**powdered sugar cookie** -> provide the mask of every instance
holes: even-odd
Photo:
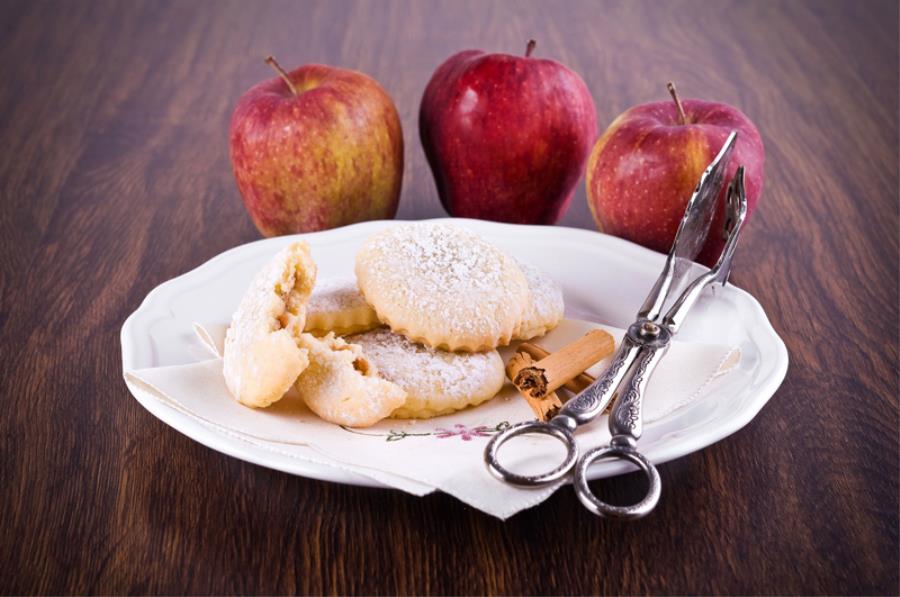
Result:
[[[391,332],[387,327],[348,337],[347,341],[360,346],[367,360],[376,366],[379,376],[397,385],[406,392],[406,402],[392,413],[392,418],[428,418],[450,413],[466,407],[479,404],[495,396],[504,383],[504,363],[496,349],[478,353],[457,353],[434,349],[412,342],[404,336]]]
[[[304,332],[298,341],[309,353],[309,366],[301,373],[293,387],[311,410],[326,421],[352,427],[364,427],[369,426],[388,416],[397,408],[404,404],[406,397],[405,391],[393,383],[379,377],[377,368],[364,355],[360,347],[329,334],[320,339]]]
[[[529,264],[519,262],[520,267],[528,283],[530,294],[529,304],[514,334],[515,339],[525,340],[543,335],[553,329],[562,321],[565,309],[562,291],[556,282],[544,273],[541,269]]]
[[[351,278],[328,278],[317,281],[307,307],[307,315],[305,331],[317,336],[323,336],[330,332],[340,336],[367,331],[381,325],[374,310],[365,300],[358,288],[355,280]]]
[[[515,261],[470,231],[453,225],[441,223],[417,223],[390,227],[368,238],[356,255],[356,275],[360,290],[379,316],[394,331],[434,348],[474,352],[494,348],[509,342],[526,308],[529,296],[528,283]]]
[[[300,240],[280,251],[255,277],[243,297],[226,334],[224,349],[224,375],[227,387],[239,402],[249,406],[265,407],[280,399],[308,364],[307,350],[299,346],[297,340],[303,329],[306,317],[306,305],[315,282],[316,267],[310,256],[309,246]]]

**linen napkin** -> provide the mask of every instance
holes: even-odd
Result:
[[[221,355],[226,326],[221,324],[194,325],[198,339],[210,352],[212,359],[183,365],[127,371],[124,378],[132,392],[160,402],[225,435],[278,454],[363,475],[382,484],[420,496],[439,489],[480,510],[503,519],[547,499],[562,483],[538,489],[517,488],[493,479],[483,464],[483,450],[489,438],[507,426],[535,418],[527,404],[508,382],[495,398],[480,406],[429,420],[385,420],[367,429],[352,429],[328,423],[311,413],[296,396],[289,394],[268,409],[247,408],[232,398],[223,380]],[[711,386],[734,369],[740,358],[739,348],[674,341],[649,383],[644,401],[644,425],[664,418],[715,388]],[[563,457],[563,447],[550,437],[522,437],[503,449],[504,461],[519,472],[536,471],[558,463]],[[625,330],[569,318],[537,342],[552,352],[595,328],[606,329],[620,342]],[[582,428],[576,434],[581,450],[607,443],[609,435],[604,418]],[[601,373],[608,359],[588,370],[595,375]],[[512,346],[501,350],[505,362],[513,353]]]

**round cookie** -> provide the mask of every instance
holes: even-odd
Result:
[[[281,399],[308,364],[307,350],[299,346],[297,340],[305,324],[307,303],[313,288],[317,271],[306,242],[298,241],[281,250],[254,278],[244,295],[226,333],[223,358],[224,362],[223,371],[227,387],[238,401],[248,406],[265,407]]]
[[[395,409],[403,405],[406,399],[405,391],[393,383],[379,377],[378,370],[363,354],[361,348],[331,334],[319,339],[304,332],[297,341],[309,352],[309,366],[302,372],[294,385],[296,391],[310,409],[322,419],[334,423],[351,427],[367,427],[390,415]]]
[[[530,293],[530,301],[514,334],[514,340],[525,340],[544,335],[558,325],[563,318],[565,308],[562,291],[556,282],[544,273],[541,269],[529,264],[519,262],[520,267],[528,282]]]
[[[307,316],[304,331],[322,337],[331,331],[340,336],[367,331],[381,325],[374,310],[364,299],[354,279],[338,277],[317,281],[307,307]]]
[[[509,342],[528,304],[529,296],[527,280],[514,260],[470,231],[450,224],[428,222],[393,226],[375,234],[365,241],[356,256],[356,275],[359,287],[368,302],[372,305],[381,321],[413,340],[435,348],[473,352],[491,349]]]
[[[477,353],[456,353],[433,349],[414,342],[385,328],[375,330],[349,337],[347,341],[359,346],[368,361],[376,367],[380,376],[402,388],[406,393],[406,402],[391,414],[391,418],[428,418],[446,414],[481,403],[495,396],[503,385],[505,376],[503,360],[495,349]]]

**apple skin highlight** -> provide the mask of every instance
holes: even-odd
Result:
[[[588,160],[586,179],[588,203],[599,230],[631,241],[659,252],[667,253],[672,244],[685,208],[704,169],[715,157],[730,132],[734,129],[739,134],[725,175],[729,181],[739,165],[744,165],[749,217],[757,205],[763,187],[765,154],[762,139],[754,124],[739,110],[726,104],[695,100],[683,100],[686,123],[680,124],[677,105],[671,101],[649,103],[633,107],[617,117],[596,144]],[[708,238],[697,260],[711,267],[725,243],[720,232],[724,223],[724,196],[720,197]]]
[[[391,98],[375,80],[357,71],[312,64],[285,74],[293,84],[296,94],[278,77],[259,83],[241,97],[232,116],[230,130],[231,159],[239,190],[255,225],[264,236],[316,231],[368,220],[393,218],[397,211],[403,170],[403,139],[399,116]]]
[[[479,50],[469,50],[453,55],[436,69],[422,97],[419,119],[420,136],[443,206],[453,216],[526,224],[551,224],[557,222],[566,211],[597,133],[595,109],[588,87],[578,75],[556,61],[523,56],[485,53]]]

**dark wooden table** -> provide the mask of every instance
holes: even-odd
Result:
[[[21,593],[898,593],[898,7],[894,1],[507,3],[429,3],[12,2],[0,3],[0,463],[0,592]],[[395,491],[357,488],[304,479],[245,463],[205,448],[160,423],[131,398],[121,378],[119,326],[154,286],[258,235],[243,208],[229,167],[226,126],[237,98],[247,87],[272,74],[261,58],[271,51],[286,65],[319,62],[361,69],[380,81],[396,101],[405,128],[406,166],[399,218],[443,216],[417,134],[418,102],[432,70],[453,51],[473,47],[519,53],[530,36],[539,40],[538,53],[564,61],[583,76],[594,94],[601,129],[631,104],[666,98],[665,81],[675,79],[684,95],[735,103],[757,123],[767,145],[766,189],[738,253],[734,281],[758,297],[790,350],[791,364],[784,384],[756,419],[735,436],[660,468],[667,489],[653,516],[629,525],[592,518],[567,490],[503,523],[442,494],[420,499]],[[563,225],[592,228],[582,182]]]

